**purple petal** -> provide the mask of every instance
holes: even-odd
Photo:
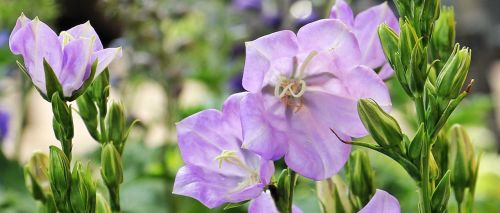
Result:
[[[12,31],[10,35],[9,40],[11,40],[13,35],[20,29],[28,24],[28,23],[32,21],[28,18],[22,13],[18,19],[17,18],[16,24]]]
[[[354,17],[353,12],[350,6],[343,0],[336,0],[335,3],[330,12],[330,18],[334,19],[338,19],[345,23],[347,25],[351,27],[354,25]]]
[[[90,39],[94,39],[93,48],[94,52],[97,51],[104,49],[100,39],[98,35],[94,29],[91,25],[89,21],[86,22],[86,23],[75,26],[65,32],[69,33],[75,39],[85,38]],[[63,39],[61,34],[59,39]]]
[[[354,34],[350,32],[349,28],[345,24],[338,20],[332,19],[323,19],[304,26],[298,31],[297,36],[301,51],[308,54],[311,52],[316,51],[320,52],[322,51],[329,52],[335,60],[335,64],[341,69],[349,69],[360,63],[360,57],[361,55],[358,43]]]
[[[377,189],[375,194],[365,207],[361,209],[358,213],[399,213],[401,212],[400,207],[400,205],[397,199],[393,196],[386,192],[382,190]]]
[[[121,58],[122,54],[122,48],[120,47],[118,48],[107,48],[93,53],[92,60],[93,63],[96,58],[98,61],[95,76],[98,76],[103,70],[109,66],[109,65],[114,59]]]
[[[92,39],[78,39],[72,41],[65,46],[63,52],[63,65],[61,74],[59,76],[59,80],[63,86],[63,90],[64,96],[69,97],[77,90],[82,86],[85,80],[86,73],[90,72],[90,62],[92,51]]]
[[[282,157],[285,153],[287,149],[286,143],[287,139],[286,133],[287,129],[287,125],[284,118],[284,106],[276,97],[263,94],[254,94],[250,93],[241,101],[241,122],[243,129],[243,138],[244,138],[242,147],[258,154],[265,159],[276,160]]]
[[[394,71],[390,65],[389,63],[385,63],[381,68],[381,69],[378,74],[380,78],[384,80],[388,80],[394,73]]]
[[[248,208],[248,212],[251,213],[263,213],[261,212],[270,213],[279,213],[279,212],[269,192],[262,192],[259,197],[256,198],[251,201]],[[295,205],[293,205],[292,208],[292,212],[295,213],[302,213],[302,210]]]
[[[296,55],[298,48],[296,36],[292,31],[280,31],[262,37],[250,42],[246,42],[246,55],[244,71],[242,83],[245,89],[251,92],[259,92],[268,82],[265,77],[269,74],[272,64],[276,59],[283,58],[290,58]]]
[[[374,69],[380,67],[387,62],[382,48],[380,42],[378,35],[378,26],[381,24],[386,23],[397,32],[399,32],[399,27],[398,20],[386,2],[383,3],[378,5],[370,8],[364,11],[357,15],[355,21],[354,25],[353,30],[359,42],[360,47],[362,51],[362,63]]]
[[[49,64],[52,68],[57,76],[60,75],[62,63],[62,48],[57,36],[51,28],[36,18],[34,20],[21,27],[12,35],[9,43],[11,50],[14,54],[22,54],[26,68],[35,86],[44,93],[46,93],[46,89],[43,64],[43,59],[46,59]]]
[[[345,85],[349,85],[348,88],[349,94],[353,97],[357,99],[364,98],[370,98],[376,101],[384,110],[389,111],[392,105],[389,92],[387,87],[383,81],[373,70],[366,66],[356,66],[343,80]]]
[[[288,144],[289,148],[285,158],[287,165],[302,176],[315,180],[322,180],[330,177],[336,174],[345,164],[349,156],[351,150],[351,146],[340,142],[338,138],[329,130],[334,126],[344,125],[334,120],[329,115],[337,106],[336,96],[322,92],[307,92],[304,96],[304,106],[295,112],[289,116],[289,123],[290,127]],[[346,136],[342,136],[344,140],[350,139]]]

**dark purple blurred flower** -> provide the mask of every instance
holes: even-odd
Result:
[[[5,137],[6,138],[9,131],[9,126],[10,116],[6,111],[0,110],[0,142],[4,141]]]
[[[46,95],[46,85],[43,61],[46,60],[53,70],[59,81],[62,86],[63,92],[65,97],[71,97],[88,79],[91,71],[91,66],[96,60],[98,61],[95,76],[99,74],[116,58],[121,57],[121,48],[111,48],[103,49],[103,46],[97,34],[89,22],[75,26],[67,31],[62,31],[59,36],[48,26],[37,18],[30,20],[22,14],[18,19],[9,39],[9,45],[12,52],[17,55],[22,54],[27,73],[40,92]]]
[[[253,10],[260,11],[262,7],[262,0],[233,0],[232,2],[232,6],[237,9],[242,10]]]
[[[1,30],[0,33],[0,47],[2,47],[6,45],[7,43],[8,45],[9,35],[9,31],[7,30]]]
[[[243,73],[241,72],[237,74],[230,78],[229,83],[229,90],[231,93],[235,93],[244,92],[245,90],[243,87],[242,83]]]
[[[399,33],[399,24],[398,20],[387,3],[385,2],[367,9],[361,12],[355,17],[351,8],[344,0],[337,0],[335,4],[331,9],[330,18],[342,20],[353,32],[358,40],[362,55],[362,64],[374,69],[380,68],[379,76],[383,79],[388,79],[394,72],[387,61],[379,40],[378,33],[378,25],[385,23],[396,32]]]

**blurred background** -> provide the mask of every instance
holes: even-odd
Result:
[[[125,176],[121,198],[124,212],[222,212],[222,209],[209,210],[193,199],[171,194],[173,181],[177,170],[182,164],[176,144],[175,123],[186,116],[207,108],[220,108],[223,100],[230,94],[242,91],[241,81],[245,50],[244,43],[280,29],[296,29],[305,24],[328,16],[333,0],[90,0],[84,1],[62,0],[0,0],[0,212],[35,212],[35,202],[25,188],[22,167],[34,151],[48,152],[49,145],[58,143],[53,134],[51,123],[52,116],[50,104],[43,100],[15,64],[17,57],[11,54],[8,45],[8,38],[18,16],[23,12],[30,18],[37,16],[58,32],[90,20],[106,47],[123,46],[124,56],[110,67],[112,99],[123,100],[129,120],[140,119],[140,123],[133,131],[128,141],[124,156]],[[457,42],[472,49],[473,56],[470,77],[476,80],[472,95],[467,98],[453,116],[450,123],[460,123],[468,129],[477,151],[484,153],[480,168],[476,197],[476,212],[497,212],[500,208],[500,167],[500,69],[500,0],[442,0],[445,5],[454,5],[457,19]],[[384,156],[369,151],[376,173],[377,186],[394,194],[400,201],[404,212],[415,212],[418,198],[415,185],[409,176],[397,165]],[[76,128],[73,149],[75,158],[90,162],[96,170],[94,176],[99,177],[99,144],[90,137],[79,117],[74,115]],[[408,133],[415,132],[415,118],[411,104],[395,79],[389,79],[387,83],[391,89],[394,108],[393,112]],[[314,188],[316,183],[300,178],[295,200],[296,204],[306,212],[319,212],[319,205]],[[384,1],[366,0],[351,0],[355,13]],[[451,212],[455,211],[453,195],[450,200]],[[230,212],[245,212],[247,208],[241,207]]]

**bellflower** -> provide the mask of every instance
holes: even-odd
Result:
[[[260,213],[264,212],[269,213],[280,213],[276,206],[276,205],[270,193],[268,192],[262,192],[261,195],[254,199],[250,201],[249,207],[248,208],[248,212],[251,213]],[[302,210],[295,205],[293,205],[292,208],[292,212],[295,213],[302,213]]]
[[[330,127],[344,140],[350,140],[350,137],[364,137],[367,133],[357,113],[357,99],[362,98],[372,98],[386,110],[391,106],[388,90],[385,84],[373,70],[361,64],[362,55],[355,36],[346,25],[339,20],[325,19],[305,25],[298,31],[297,35],[290,31],[279,31],[246,43],[246,57],[243,80],[243,87],[251,93],[243,98],[241,105],[241,121],[243,129],[243,147],[257,153],[266,159],[276,160],[284,156],[286,164],[301,175],[315,180],[321,180],[332,176],[342,168],[349,156],[351,146],[342,143],[329,131]]]
[[[400,213],[401,211],[400,209],[400,205],[397,199],[388,193],[382,190],[377,189],[375,194],[371,199],[358,213]]]
[[[239,93],[231,96],[227,99],[223,106],[222,112],[210,109],[195,114],[181,121],[177,125],[178,143],[185,166],[178,171],[174,185],[173,193],[195,198],[211,209],[227,202],[234,203],[252,199],[258,197],[269,182],[274,171],[273,161],[264,160],[259,156],[247,150],[241,149],[242,141],[242,131],[240,121],[240,101],[247,93]]]
[[[358,40],[362,55],[362,64],[374,69],[380,68],[379,74],[381,78],[386,79],[390,77],[394,72],[386,59],[380,42],[377,29],[379,25],[385,23],[396,32],[399,33],[399,24],[398,20],[387,3],[385,2],[367,9],[361,12],[355,17],[351,8],[344,0],[337,0],[335,4],[331,9],[330,18],[334,19],[338,19],[344,22],[352,31]]]
[[[78,25],[66,31],[62,31],[59,36],[47,25],[37,18],[31,20],[22,14],[18,19],[9,39],[9,45],[12,52],[23,56],[26,71],[35,86],[45,98],[49,98],[47,92],[47,88],[44,69],[44,59],[49,64],[61,85],[64,98],[70,100],[74,100],[77,93],[87,81],[91,81],[94,79],[89,79],[93,63],[97,60],[97,65],[95,71],[95,76],[99,75],[114,59],[121,56],[121,48],[111,48],[103,49],[103,46],[97,34],[89,22]]]

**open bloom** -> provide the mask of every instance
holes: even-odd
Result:
[[[290,31],[279,31],[246,43],[246,57],[243,80],[243,87],[251,93],[241,100],[241,119],[243,130],[243,147],[261,155],[263,158],[276,160],[284,156],[286,164],[301,175],[315,180],[321,180],[332,176],[342,168],[349,156],[351,146],[342,143],[329,131],[333,128],[342,139],[348,140],[352,137],[364,137],[367,133],[357,113],[357,99],[362,98],[372,98],[387,110],[391,104],[386,85],[373,70],[366,66],[361,65],[361,54],[356,37],[343,22],[333,19],[324,19],[303,26],[296,35]]]
[[[251,213],[263,213],[261,212],[270,213],[280,213],[276,206],[276,205],[270,193],[268,192],[262,192],[261,195],[254,199],[250,201],[249,207],[248,208],[248,212]],[[293,205],[292,208],[292,213],[302,213],[302,210],[295,205]]]
[[[42,95],[47,96],[46,82],[44,68],[44,59],[49,64],[62,87],[63,96],[67,99],[75,99],[74,95],[84,84],[88,80],[91,73],[92,64],[97,60],[97,64],[94,77],[99,74],[116,58],[121,56],[121,48],[110,48],[104,49],[101,41],[89,22],[75,26],[67,31],[61,32],[59,36],[47,25],[36,18],[31,20],[21,14],[9,38],[9,45],[12,52],[23,56],[26,71],[36,87]]]
[[[389,78],[394,72],[388,63],[384,54],[378,35],[378,26],[384,23],[391,27],[395,32],[399,33],[399,24],[398,20],[386,2],[367,9],[361,12],[354,18],[353,12],[349,5],[343,0],[337,0],[335,4],[331,9],[330,18],[342,20],[352,31],[358,40],[362,55],[361,58],[361,63],[373,69],[380,68],[379,74],[382,79]]]
[[[224,104],[222,112],[210,109],[195,114],[181,121],[177,125],[178,141],[182,157],[185,164],[178,172],[175,180],[173,193],[195,198],[211,209],[227,202],[234,203],[252,199],[258,197],[269,182],[274,171],[273,161],[264,160],[259,156],[247,150],[241,149],[242,139],[242,133],[240,121],[240,101],[247,93],[239,93],[229,97]]]
[[[401,211],[400,209],[400,205],[397,199],[393,196],[386,192],[382,190],[377,189],[375,194],[372,198],[358,213],[400,213]]]

